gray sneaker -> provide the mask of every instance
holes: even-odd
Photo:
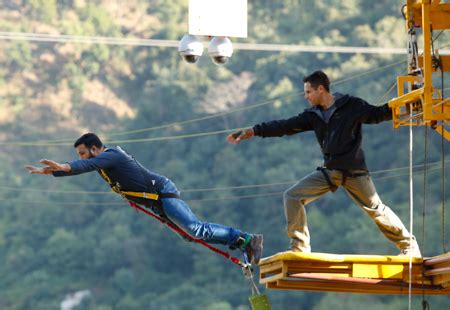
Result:
[[[259,262],[261,258],[263,249],[263,235],[261,234],[251,234],[251,239],[248,245],[246,246],[245,251],[251,264],[253,265],[253,264],[257,265]]]

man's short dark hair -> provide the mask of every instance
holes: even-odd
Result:
[[[100,139],[96,134],[92,133],[87,133],[83,135],[75,141],[74,146],[75,148],[80,145],[84,144],[87,148],[90,148],[94,146],[101,148],[103,145],[102,141]]]
[[[303,78],[303,82],[305,83],[309,82],[311,86],[315,89],[317,89],[320,85],[324,86],[325,89],[328,93],[330,90],[330,81],[328,77],[324,72],[319,70],[320,71],[316,71],[309,75]]]

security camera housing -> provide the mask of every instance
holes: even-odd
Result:
[[[217,65],[223,65],[228,62],[229,58],[232,56],[233,52],[233,47],[231,42],[229,38],[225,37],[213,37],[213,38],[210,42],[208,48],[208,53],[212,59],[213,63]]]
[[[187,34],[185,35],[184,35],[179,44],[178,51],[185,62],[190,63],[196,63],[200,57],[203,53],[203,45],[200,41],[197,36],[188,34]]]

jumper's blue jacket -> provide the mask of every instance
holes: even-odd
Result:
[[[108,148],[96,157],[86,159],[76,160],[68,162],[71,168],[71,172],[67,173],[62,171],[56,171],[52,174],[57,177],[64,176],[77,175],[83,173],[94,171],[100,171],[101,168],[115,185],[119,185],[122,191],[144,192],[151,193],[161,193],[165,183],[169,181],[167,177],[154,173],[143,166],[135,159],[118,146],[114,148]],[[142,199],[134,199],[130,197],[131,200],[142,203]]]

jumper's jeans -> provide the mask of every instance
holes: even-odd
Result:
[[[189,207],[183,200],[176,198],[162,198],[161,200],[164,213],[172,222],[194,238],[203,240],[209,243],[213,243],[229,245],[235,245],[241,233],[239,230],[219,224],[204,222],[200,221],[194,214]],[[169,180],[168,179],[160,193],[171,193],[180,194],[174,183]]]
[[[377,193],[371,178],[369,175],[353,177],[348,176],[345,181],[345,185],[342,185],[343,171],[325,169],[329,176],[330,180],[334,185],[343,187],[347,193],[354,201],[375,223],[384,235],[401,250],[418,247],[416,240],[412,237],[413,242],[410,245],[410,234],[396,214],[387,206],[383,204]],[[307,219],[305,210],[305,206],[330,191],[330,187],[322,171],[315,171],[302,179],[290,188],[284,194],[284,204],[288,235],[291,239],[291,247],[293,251],[311,252],[310,237],[307,225]],[[357,173],[362,171],[351,171]]]

